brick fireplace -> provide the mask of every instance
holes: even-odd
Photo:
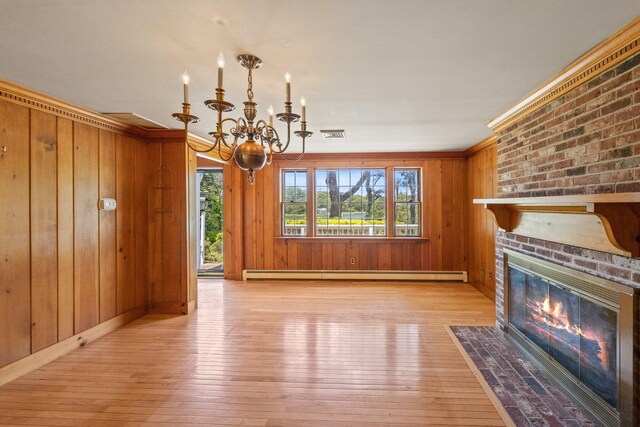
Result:
[[[502,199],[640,192],[640,53],[636,53],[615,66],[593,76],[541,107],[521,115],[514,121],[496,130],[498,145],[498,196]],[[640,259],[513,233],[499,230],[496,237],[496,313],[498,326],[504,330],[515,330],[509,310],[509,288],[513,278],[505,276],[505,271],[512,272],[511,267],[505,265],[510,254],[521,254],[612,282],[612,288],[618,284],[640,289]],[[631,375],[637,375],[637,359],[632,356],[640,350],[627,346],[623,357],[630,357]],[[599,395],[602,401],[610,400],[604,406],[616,407],[617,403],[604,392]],[[636,402],[629,410],[636,414],[638,409]],[[636,397],[637,389],[627,392]],[[639,383],[636,377],[631,384]],[[629,422],[619,420],[624,426]],[[638,339],[631,338],[632,344]]]
[[[498,197],[527,197],[582,194],[640,192],[640,54],[636,54],[613,68],[576,87],[547,105],[521,118],[498,133]],[[640,260],[498,231],[496,243],[496,289],[497,321],[500,326],[504,326],[503,249],[508,248],[613,281],[640,288]]]

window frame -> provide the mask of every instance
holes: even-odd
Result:
[[[393,176],[392,180],[393,192],[393,228],[394,236],[400,238],[422,238],[423,208],[423,188],[422,167],[403,166],[401,167],[393,167]],[[397,199],[395,174],[397,170],[417,170],[417,176],[418,189],[417,194],[417,201],[411,202],[399,202]],[[418,230],[418,235],[410,235],[398,236],[396,233],[397,223],[396,223],[398,208],[399,204],[404,204],[408,206],[410,203],[417,204],[418,212],[417,220]]]
[[[313,236],[319,238],[362,239],[366,239],[385,238],[392,237],[389,233],[389,220],[388,197],[388,185],[389,167],[379,166],[355,165],[357,166],[343,166],[337,167],[327,166],[313,167],[308,169],[313,177],[313,186],[311,190],[313,194],[313,207],[311,224],[313,224]],[[362,235],[352,234],[321,236],[317,236],[317,222],[316,224],[317,216],[316,191],[317,187],[315,182],[316,178],[316,174],[318,170],[322,170],[326,171],[333,170],[337,171],[344,170],[359,170],[363,171],[368,170],[382,170],[384,173],[384,187],[385,191],[384,210],[385,214],[384,219],[384,234],[380,235]]]
[[[312,162],[308,166],[290,167],[278,166],[279,176],[277,192],[280,205],[280,215],[279,222],[280,236],[287,239],[303,238],[348,240],[358,239],[362,240],[387,239],[423,239],[424,226],[424,203],[425,199],[424,178],[424,166],[420,164],[413,164],[405,166],[385,166],[374,163],[370,165],[365,162],[361,164],[335,166],[331,164],[327,164]],[[385,213],[384,223],[385,235],[354,235],[354,234],[318,236],[316,228],[317,213],[316,176],[316,170],[355,170],[383,170],[385,174],[385,199],[384,203]],[[418,235],[396,235],[396,210],[397,203],[404,203],[396,201],[395,172],[402,169],[417,170],[419,187],[417,196],[418,200]],[[285,203],[292,203],[284,201],[284,182],[285,172],[306,172],[306,234],[285,234],[285,218],[284,213]]]
[[[309,175],[308,168],[282,168],[280,171],[280,179],[278,191],[279,191],[280,213],[280,230],[281,236],[289,238],[309,237],[310,214],[309,209],[310,200],[309,193]],[[285,193],[287,186],[285,186],[285,174],[288,172],[304,172],[306,176],[306,187],[305,196],[306,200],[303,202],[292,201],[294,202],[285,201]],[[305,234],[286,234],[285,225],[285,207],[288,205],[305,205],[305,216],[306,220],[305,227]],[[295,178],[294,179],[294,184],[293,188],[301,188],[300,186],[296,185]]]

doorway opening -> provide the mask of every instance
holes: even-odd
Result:
[[[198,244],[197,271],[199,277],[223,276],[223,182],[223,168],[198,168],[196,178],[196,199],[199,204],[199,215],[197,239]]]

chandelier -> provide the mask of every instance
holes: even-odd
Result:
[[[223,79],[224,57],[221,52],[217,59],[218,69],[218,82],[215,99],[205,100],[204,105],[217,112],[216,130],[208,134],[214,139],[213,145],[205,149],[200,149],[188,143],[188,124],[198,122],[200,118],[190,113],[189,92],[189,77],[185,70],[183,77],[184,99],[182,106],[182,113],[175,113],[171,116],[184,123],[186,142],[190,149],[203,153],[217,150],[218,157],[225,161],[234,159],[238,167],[248,172],[248,180],[251,185],[255,182],[254,172],[271,163],[274,152],[289,161],[299,161],[305,154],[305,140],[313,134],[307,129],[305,100],[301,98],[301,116],[292,112],[290,74],[285,73],[286,95],[284,105],[284,112],[276,114],[275,117],[286,124],[286,143],[279,135],[273,125],[274,107],[269,107],[269,120],[256,120],[257,112],[253,91],[252,72],[262,65],[261,58],[248,54],[237,55],[237,60],[248,72],[247,101],[244,102],[244,117],[235,118],[223,118],[223,114],[234,110],[235,106],[224,99]],[[290,145],[292,124],[301,120],[301,128],[293,133],[302,139],[302,152],[294,158],[287,157],[285,153]],[[225,155],[225,150],[231,153]]]

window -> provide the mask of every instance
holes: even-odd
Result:
[[[420,193],[421,195],[419,169],[403,169],[394,169],[394,189],[395,217],[394,221],[395,227],[395,235],[400,237],[409,236],[420,236],[420,216],[421,212],[420,205]]]
[[[298,235],[305,236],[307,233],[307,170],[284,170],[282,177],[282,207],[283,229],[283,235]]]
[[[281,215],[283,236],[350,237],[421,237],[422,205],[421,168],[416,167],[386,168],[333,168],[283,169],[281,173]],[[387,196],[387,189],[394,193]]]
[[[315,169],[315,218],[316,236],[333,236],[337,235],[356,236],[386,236],[386,182],[384,169]]]

